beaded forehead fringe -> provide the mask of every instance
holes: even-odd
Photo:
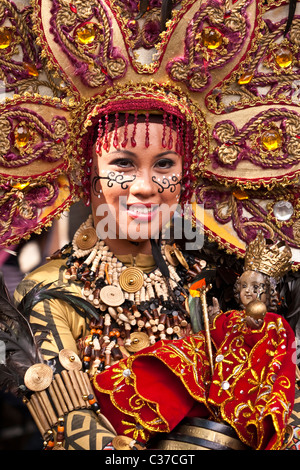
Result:
[[[90,149],[95,145],[96,156],[100,157],[102,153],[102,149],[109,152],[110,147],[125,149],[130,144],[132,148],[136,146],[136,135],[138,123],[144,123],[145,139],[145,148],[150,147],[149,127],[152,122],[161,124],[163,128],[161,146],[166,149],[175,149],[176,152],[183,157],[183,161],[182,170],[183,174],[182,183],[182,189],[180,200],[182,207],[189,199],[191,190],[195,178],[191,170],[193,142],[193,130],[183,116],[173,114],[167,110],[154,109],[150,111],[130,110],[125,110],[121,112],[112,110],[101,115],[97,122],[94,123],[94,131],[90,136],[89,147]],[[87,159],[84,169],[85,173],[83,180],[83,199],[86,205],[90,206],[91,170],[93,158],[91,153]],[[120,135],[119,128],[124,127],[122,141],[120,141]],[[129,125],[132,125],[131,134],[129,136]],[[174,133],[171,131],[175,131],[176,136],[174,141]],[[113,131],[113,136],[109,135]]]
[[[99,120],[96,147],[96,152],[100,157],[102,148],[106,151],[109,151],[110,145],[109,133],[113,132],[112,144],[114,148],[126,148],[129,143],[134,148],[136,145],[136,139],[137,124],[143,122],[145,125],[145,146],[147,149],[150,145],[149,128],[150,123],[160,123],[163,127],[162,140],[161,142],[162,148],[169,149],[175,148],[175,151],[182,156],[189,154],[190,142],[190,136],[189,129],[179,117],[166,112],[162,114],[152,114],[148,112],[142,113],[135,112],[133,113],[127,112],[123,113],[107,114]],[[124,127],[124,135],[122,141],[119,140],[119,132],[120,127]],[[128,128],[129,124],[133,124],[131,136],[129,135]],[[175,146],[174,147],[173,130],[176,134]]]

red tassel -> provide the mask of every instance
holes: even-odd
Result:
[[[137,112],[135,112],[134,124],[133,131],[131,139],[131,143],[132,147],[135,147],[136,145],[135,137],[136,133],[137,121]]]
[[[103,133],[102,124],[102,119],[100,118],[98,125],[98,135],[96,145],[96,154],[100,156],[101,156],[102,138],[102,131]]]
[[[124,134],[124,138],[121,144],[121,145],[123,148],[126,147],[128,140],[127,136],[128,134],[128,113],[126,113],[125,116],[125,121]]]
[[[116,113],[115,118],[115,124],[114,135],[113,144],[115,148],[118,148],[118,127],[119,119],[119,115],[120,114]]]
[[[149,115],[147,112],[146,116],[146,120],[145,125],[146,123],[146,129],[145,144],[146,148],[148,148],[150,144],[149,133]]]
[[[176,123],[176,140],[175,149],[178,154],[180,154],[181,147],[180,142],[180,121],[178,117],[177,116]]]
[[[166,113],[164,113],[163,118],[163,129],[162,144],[163,148],[166,148],[167,144],[166,139],[166,121],[167,117]]]
[[[173,117],[171,114],[169,117],[169,130],[170,128],[169,136],[168,149],[171,149],[173,146],[173,137],[172,133],[173,129]]]
[[[108,137],[108,120],[109,118],[107,114],[105,117],[105,133],[103,147],[107,152],[109,146]]]

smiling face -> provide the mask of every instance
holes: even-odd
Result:
[[[265,279],[264,275],[259,272],[251,271],[245,271],[241,276],[239,280],[240,289],[239,294],[240,292],[240,301],[243,307],[247,306],[251,301],[257,299],[260,292],[263,292],[260,297],[260,300],[265,303],[267,302],[267,296],[265,292],[266,289]]]
[[[149,126],[149,147],[145,146],[145,123],[137,123],[135,139],[136,145],[132,146],[130,138],[125,149],[120,145],[116,148],[112,145],[106,151],[102,145],[101,154],[97,153],[95,145],[93,158],[91,198],[94,221],[99,236],[107,242],[110,247],[116,253],[128,252],[128,242],[139,242],[143,252],[151,252],[149,237],[156,238],[159,233],[172,216],[179,202],[181,188],[182,168],[182,158],[175,150],[176,133],[172,130],[174,145],[170,148],[163,147],[162,143],[164,128],[162,124],[151,122]],[[122,142],[124,138],[125,127],[120,127],[118,131],[119,137],[118,141]],[[126,126],[126,133],[131,136],[133,123]],[[115,229],[107,233],[107,227],[106,222],[114,225]],[[114,130],[108,133],[108,139],[113,142]]]

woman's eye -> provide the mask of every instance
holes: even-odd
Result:
[[[168,169],[175,165],[174,161],[170,159],[162,159],[157,162],[156,162],[155,166],[160,169]]]
[[[117,166],[124,169],[128,168],[132,168],[133,167],[133,163],[128,159],[118,159],[111,162],[111,165]]]

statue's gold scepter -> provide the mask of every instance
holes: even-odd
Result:
[[[214,372],[214,365],[212,347],[211,337],[210,332],[209,319],[207,305],[206,297],[206,293],[211,287],[211,285],[206,285],[205,279],[202,279],[195,282],[190,288],[190,295],[193,297],[200,297],[202,308],[203,317],[204,323],[204,327],[206,338],[207,347],[209,359],[211,370],[212,376]]]

